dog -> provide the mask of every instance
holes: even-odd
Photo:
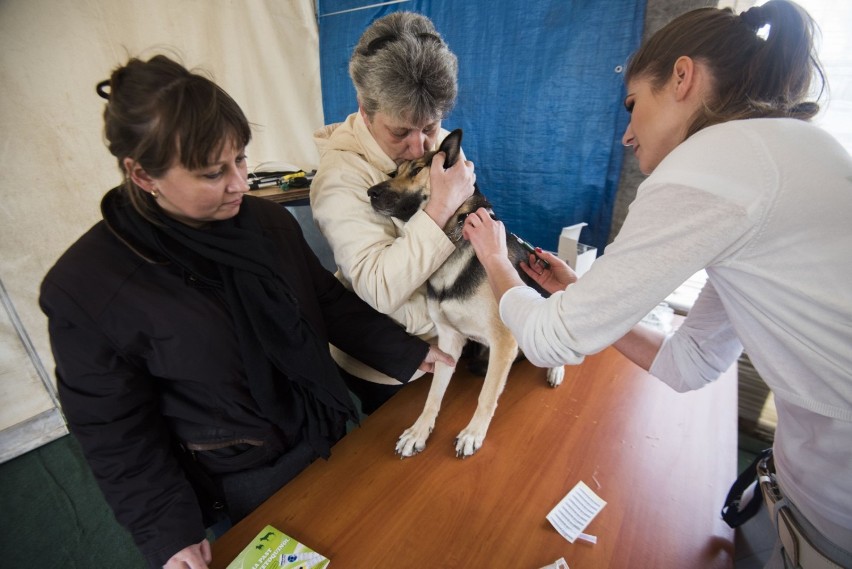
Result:
[[[498,307],[484,269],[470,244],[461,235],[466,216],[483,206],[493,214],[491,205],[475,184],[475,192],[451,217],[442,230],[457,248],[427,281],[427,304],[430,316],[435,323],[438,337],[438,347],[457,361],[466,342],[472,340],[489,347],[488,366],[475,413],[470,422],[459,434],[455,441],[456,456],[463,458],[470,456],[481,448],[511,367],[519,352],[518,343],[499,317]],[[438,152],[446,153],[445,168],[450,168],[460,157],[462,132],[459,128],[448,135],[437,150],[415,160],[402,163],[391,178],[368,189],[368,196],[375,212],[406,221],[427,203],[430,195],[429,175],[432,158]],[[424,409],[417,421],[400,436],[395,449],[402,458],[409,457],[423,450],[435,423],[443,398],[455,368],[437,362]],[[517,268],[522,260],[528,260],[529,253],[517,238],[507,233],[508,255]],[[560,386],[564,375],[564,367],[548,369],[547,380],[552,387]],[[520,269],[519,274],[524,282],[547,294]]]

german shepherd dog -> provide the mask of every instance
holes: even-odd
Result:
[[[438,270],[427,281],[427,301],[429,313],[436,325],[439,348],[457,360],[467,339],[473,340],[489,347],[488,367],[474,416],[455,441],[456,455],[463,458],[474,454],[482,445],[512,364],[518,354],[518,344],[499,316],[498,307],[484,269],[470,244],[462,236],[462,229],[466,216],[481,207],[491,210],[491,205],[477,187],[471,197],[463,203],[443,228],[446,235],[456,245],[456,249]],[[389,180],[371,187],[367,192],[375,212],[406,221],[427,203],[430,195],[429,175],[432,157],[438,152],[446,152],[445,168],[449,168],[459,159],[462,131],[457,129],[447,136],[437,152],[428,152],[421,158],[401,164]],[[396,452],[404,458],[423,450],[435,423],[443,397],[455,368],[437,362],[424,410],[416,422],[401,435],[396,445]],[[508,253],[515,266],[528,258],[528,253],[518,241],[507,234]],[[548,383],[555,388],[563,381],[564,367],[550,368],[547,373]],[[519,270],[519,275],[528,284],[542,291],[526,274]]]

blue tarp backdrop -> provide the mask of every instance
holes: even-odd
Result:
[[[623,154],[620,139],[629,118],[624,108],[623,66],[641,40],[646,0],[610,0],[604,3],[591,0],[544,0],[520,2],[516,0],[413,0],[393,3],[365,0],[318,0],[322,91],[325,123],[339,122],[357,109],[356,95],[348,75],[348,60],[362,32],[375,19],[397,10],[415,11],[430,17],[459,60],[459,95],[455,109],[442,125],[447,129],[464,128],[464,154],[475,163],[478,184],[508,228],[540,247],[555,250],[562,227],[583,221],[590,223],[580,238],[602,251],[607,242]]]

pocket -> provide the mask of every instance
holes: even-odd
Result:
[[[267,445],[254,445],[247,443],[241,443],[218,449],[194,452],[196,459],[206,471],[214,475],[233,473],[255,468],[267,464],[276,457]]]

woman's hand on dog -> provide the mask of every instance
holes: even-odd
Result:
[[[530,254],[528,262],[521,262],[520,267],[524,272],[545,290],[552,294],[562,290],[577,281],[577,275],[566,263],[551,252],[536,248],[536,254]],[[544,266],[543,260],[550,264],[549,268]]]
[[[429,373],[434,372],[435,363],[441,362],[450,367],[455,367],[456,363],[454,359],[434,345],[431,345],[424,360],[418,368],[420,370]]]
[[[474,192],[475,176],[473,162],[465,160],[464,154],[460,151],[459,160],[449,168],[444,169],[446,156],[442,151],[434,156],[430,168],[430,194],[429,201],[424,209],[439,227],[443,228],[451,217]]]
[[[502,222],[492,218],[490,213],[485,208],[480,208],[466,217],[462,232],[462,236],[471,243],[479,260],[487,271],[493,263],[501,264],[508,261],[508,251],[506,243],[506,233]]]
[[[514,267],[509,260],[506,242],[506,232],[502,222],[493,219],[487,210],[481,208],[467,216],[461,235],[471,243],[479,260],[485,268],[498,301],[509,288],[523,284]],[[529,261],[521,264],[521,269],[543,288],[551,293],[563,290],[578,279],[576,274],[566,263],[551,253],[536,247],[536,255],[530,255]],[[546,260],[551,266],[547,268],[538,259]]]

